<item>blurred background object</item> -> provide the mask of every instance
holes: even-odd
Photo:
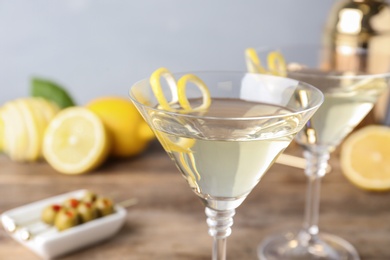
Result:
[[[371,56],[364,60],[360,60],[355,63],[363,70],[367,69],[372,72],[384,72],[390,70],[388,56],[390,56],[390,4],[384,0],[341,0],[335,2],[331,9],[326,24],[324,36],[324,43],[331,46],[334,52],[329,61],[329,66],[338,69],[343,69],[343,55],[347,56],[352,48],[360,47],[365,49],[369,49],[369,53],[378,53],[385,54],[380,58],[377,57],[373,60]],[[390,120],[388,109],[388,103],[389,91],[387,91],[378,102],[373,112],[375,122],[385,123],[387,116]]]
[[[325,40],[336,46],[344,46],[387,49],[390,54],[389,44],[390,40],[390,6],[385,0],[343,0],[335,2],[332,8],[327,21],[326,29]]]
[[[0,1],[0,88],[0,105],[8,100],[29,95],[28,91],[31,77],[36,76],[51,79],[66,87],[75,99],[75,103],[84,104],[94,97],[109,95],[119,95],[126,96],[130,85],[142,78],[148,77],[151,72],[162,66],[168,67],[173,71],[222,69],[227,70],[245,70],[243,55],[245,49],[250,46],[267,45],[278,45],[304,42],[318,42],[323,34],[325,21],[331,6],[337,1],[314,1],[310,0],[288,1],[280,0],[268,1],[264,0],[232,1],[182,1],[178,0],[162,1],[155,0],[135,1],[103,0],[65,0],[61,1],[39,0],[16,0],[14,1]]]

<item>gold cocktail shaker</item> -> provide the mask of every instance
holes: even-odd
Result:
[[[368,49],[374,52],[378,50],[386,56],[390,55],[390,4],[383,0],[341,0],[336,2],[332,8],[325,26],[324,38],[323,39],[325,45],[329,47],[333,54],[328,56],[327,64],[334,69],[340,69],[343,65],[341,53],[349,48],[358,47]],[[382,72],[389,69],[389,64],[387,60],[383,59],[368,63],[367,62],[357,61],[358,66],[371,66],[367,68],[363,68],[372,72]],[[389,93],[385,93],[374,109],[375,121],[379,122],[383,122],[386,113]]]
[[[369,48],[386,48],[390,53],[390,6],[385,0],[341,0],[336,2],[332,8],[327,21],[325,31],[325,40],[329,44],[336,46],[345,46]]]

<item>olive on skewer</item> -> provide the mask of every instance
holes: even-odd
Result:
[[[114,213],[114,206],[112,200],[108,199],[110,198],[102,197],[100,197],[96,199],[95,203],[94,203],[99,213],[99,216],[103,217],[111,214]]]
[[[90,191],[86,191],[86,193],[84,195],[81,199],[82,202],[94,203],[98,197],[96,193]]]
[[[40,216],[48,214],[42,212],[46,210],[50,212],[54,209],[58,209],[58,211],[54,218],[53,228],[49,227],[43,223],[43,217],[41,217],[41,226],[37,220],[29,222],[31,224],[25,224],[17,223],[14,219],[8,218],[5,219],[5,226],[6,230],[13,233],[16,232],[20,239],[27,241],[38,235],[45,233],[55,232],[55,230],[62,231],[86,222],[89,220],[94,220],[89,217],[82,219],[81,214],[74,208],[65,208],[63,205],[57,204],[52,204],[43,209]],[[106,216],[115,212],[114,208],[115,208],[114,204],[109,198],[99,198],[96,204],[91,202],[91,207],[96,209],[98,217],[102,216]],[[121,207],[128,208],[138,203],[137,198],[132,198],[118,203]],[[77,203],[79,209],[85,206],[79,206],[80,205],[84,204],[83,198],[78,199],[68,199],[65,204],[70,205],[74,205]],[[100,211],[98,211],[96,205],[100,206]],[[88,203],[85,203],[88,209]],[[52,208],[54,205],[57,205],[53,208]],[[93,215],[93,213],[89,213]],[[38,226],[34,225],[38,224]]]
[[[94,204],[87,202],[80,202],[77,208],[77,212],[79,216],[82,223],[86,223],[87,222],[95,219],[99,217],[97,208],[96,208]]]
[[[46,207],[42,212],[41,217],[42,221],[46,223],[46,224],[53,225],[57,214],[62,208],[63,207],[57,204],[53,204]]]
[[[63,206],[67,208],[71,208],[76,209],[80,202],[78,199],[72,198],[68,198],[70,199],[65,200],[63,204]]]
[[[80,224],[79,216],[76,210],[71,208],[65,208],[61,210],[60,210],[57,215],[55,219],[54,226],[60,231],[62,231],[71,228]]]

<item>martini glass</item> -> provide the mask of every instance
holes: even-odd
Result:
[[[149,78],[136,83],[130,88],[130,97],[138,109],[155,133],[158,139],[191,188],[204,204],[210,236],[214,237],[212,259],[226,259],[226,239],[230,235],[236,208],[241,204],[275,160],[289,144],[321,104],[323,99],[322,93],[311,85],[287,78],[241,72],[196,72],[187,75],[196,75],[207,86],[211,100],[210,106],[204,109],[196,109],[204,100],[204,95],[192,82],[186,87],[185,97],[193,109],[184,111],[179,104],[176,91],[176,85],[184,76],[180,74],[165,75],[169,80],[163,84],[159,96],[171,97],[170,112],[162,108],[153,91]],[[301,97],[307,101],[302,107]]]
[[[252,49],[260,61],[267,61],[268,68],[250,58],[247,51],[247,58],[248,70],[257,70],[259,66],[261,73],[279,74],[311,84],[321,90],[324,94],[324,102],[315,114],[307,123],[303,130],[298,133],[295,140],[303,149],[303,154],[307,162],[305,171],[308,181],[304,219],[302,228],[297,231],[289,231],[269,237],[259,246],[258,253],[260,259],[347,259],[359,259],[358,253],[350,243],[334,235],[319,232],[318,224],[320,197],[320,183],[326,172],[330,155],[342,141],[362,120],[370,111],[381,94],[388,88],[390,76],[390,58],[384,54],[372,52],[366,49],[345,47],[331,48],[316,46],[301,45],[282,48],[264,48]]]

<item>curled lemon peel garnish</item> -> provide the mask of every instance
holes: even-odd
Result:
[[[249,72],[253,73],[257,73],[266,74],[267,72],[267,71],[261,64],[261,63],[260,59],[259,59],[255,49],[251,48],[249,48],[245,50],[246,60],[247,67]]]
[[[158,103],[158,108],[169,111],[174,112],[188,113],[208,110],[211,104],[211,96],[206,84],[198,77],[192,74],[186,74],[180,78],[177,82],[170,71],[165,68],[160,68],[153,72],[150,78],[150,84],[154,95]],[[179,161],[187,174],[189,178],[188,180],[191,186],[195,188],[199,188],[195,180],[200,180],[201,177],[197,169],[194,156],[191,151],[191,147],[195,144],[196,140],[180,138],[177,141],[162,137],[159,133],[157,135],[162,142],[165,149],[169,151],[174,151],[179,153]],[[203,100],[200,106],[192,108],[186,94],[186,89],[188,82],[191,82],[201,90]],[[168,102],[163,92],[161,84],[161,78],[165,79],[171,92],[172,100]],[[173,105],[177,105],[178,102],[181,108],[174,108]],[[189,164],[188,164],[184,154],[188,155]]]
[[[250,73],[271,74],[277,76],[287,77],[287,66],[284,58],[282,54],[278,51],[272,51],[268,54],[267,58],[267,62],[268,70],[262,66],[261,62],[259,58],[255,49],[251,48],[246,48],[245,53],[247,68]]]
[[[178,99],[181,106],[183,107],[184,111],[192,112],[206,110],[211,104],[211,98],[210,93],[206,85],[200,78],[195,75],[191,74],[186,74],[179,79],[177,83],[177,87]],[[195,84],[200,90],[202,92],[203,100],[202,104],[198,107],[193,109],[190,104],[187,98],[186,93],[186,87],[188,82],[191,82]]]
[[[152,90],[159,104],[159,107],[165,110],[169,111],[173,111],[176,110],[171,107],[172,104],[177,102],[178,101],[178,97],[176,81],[173,76],[171,72],[168,69],[164,68],[160,68],[155,71],[152,74],[150,78],[150,84],[152,88]],[[164,77],[167,82],[170,89],[172,93],[172,98],[171,102],[168,102],[163,92],[160,79],[162,78],[160,77]]]
[[[181,165],[185,171],[188,175],[188,181],[191,187],[198,189],[197,180],[202,179],[197,169],[194,156],[191,151],[191,147],[197,142],[193,139],[188,139],[180,138],[177,140],[173,140],[168,138],[164,138],[159,132],[156,132],[157,137],[160,139],[163,146],[165,150],[170,151],[174,151],[179,153],[179,161]],[[188,157],[190,166],[188,165],[186,160],[185,153]]]
[[[273,51],[269,53],[267,57],[268,66],[270,71],[273,75],[285,77],[287,76],[287,66],[284,58],[282,54],[278,51]]]
[[[175,151],[185,153],[190,153],[190,148],[195,144],[195,140],[193,139],[189,139],[179,138],[179,140],[175,141],[168,138],[163,138],[160,134],[156,134],[161,137],[160,139],[164,140],[164,143],[163,144],[165,149],[171,151]]]
[[[197,186],[193,184],[196,183],[196,179],[200,180],[200,175],[197,170],[195,162],[195,159],[192,153],[190,148],[194,145],[196,141],[193,139],[189,139],[179,138],[177,142],[168,138],[164,138],[159,132],[156,132],[156,134],[159,138],[165,150],[179,152],[179,160],[181,164],[185,170],[188,174],[191,180],[192,186]],[[188,155],[190,162],[191,167],[192,165],[193,170],[187,165],[186,160],[184,156],[184,153]]]
[[[191,74],[186,74],[181,77],[177,82],[170,71],[165,68],[160,68],[153,72],[150,78],[150,83],[153,92],[159,104],[158,108],[169,111],[176,112],[181,112],[186,113],[202,111],[206,110],[211,104],[211,96],[209,91],[206,85],[200,78],[195,75]],[[203,101],[201,105],[193,109],[190,104],[186,95],[186,87],[188,82],[192,82],[196,86],[199,88],[202,93]],[[161,82],[162,77],[166,80],[170,89],[172,97],[172,99],[169,103],[166,98],[162,89]],[[182,108],[173,108],[172,105],[179,103]]]
[[[188,153],[190,164],[192,166],[192,170],[189,166],[186,161],[186,159],[183,154],[180,154],[180,156],[179,160],[181,164],[185,170],[189,177],[189,182],[191,187],[198,189],[200,189],[199,188],[196,181],[201,179],[201,177],[197,170],[195,162],[195,159],[192,153]],[[194,173],[195,171],[195,175]]]

